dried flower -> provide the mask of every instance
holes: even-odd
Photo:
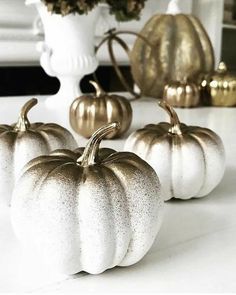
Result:
[[[114,0],[42,0],[45,4],[47,6],[48,10],[54,13],[63,15],[63,16],[71,13],[86,14],[90,11],[97,5],[100,3],[107,3],[110,8],[110,13],[115,15],[115,16],[118,21],[128,21],[134,19],[139,19],[140,13],[144,7],[146,0],[118,0],[120,1]]]

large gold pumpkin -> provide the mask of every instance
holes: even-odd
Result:
[[[132,119],[132,110],[130,102],[124,97],[119,95],[105,93],[99,86],[96,82],[90,82],[95,88],[97,92],[94,94],[81,96],[74,100],[70,108],[70,123],[75,132],[87,138],[91,137],[94,132],[103,125],[116,121],[121,124],[121,128],[116,130],[113,132],[108,134],[105,138],[110,138],[119,137],[129,129]]]
[[[205,92],[210,94],[210,104],[214,106],[223,106],[227,107],[234,106],[236,105],[236,75],[231,74],[228,72],[226,64],[224,62],[220,62],[219,66],[215,73],[211,76],[206,77],[206,79],[201,82],[201,85],[204,90],[205,88]]]
[[[0,203],[8,204],[10,203],[11,195],[15,182],[18,178],[24,165],[29,161],[38,156],[50,153],[52,150],[60,148],[75,148],[77,145],[73,137],[69,131],[61,126],[53,123],[46,124],[38,122],[31,124],[28,119],[27,114],[33,106],[37,104],[37,99],[31,99],[22,107],[18,121],[18,122],[12,125],[0,125]]]
[[[141,31],[140,34],[147,38],[152,45],[152,49],[143,39],[137,38],[130,56],[132,72],[134,79],[140,89],[142,94],[153,97],[162,97],[164,86],[170,81],[178,81],[185,77],[192,79],[196,79],[200,73],[210,73],[214,68],[214,55],[212,46],[209,38],[205,30],[199,20],[194,16],[180,13],[175,15],[169,13],[165,14],[157,14],[150,19]]]
[[[100,273],[117,265],[126,266],[136,263],[147,253],[154,241],[160,227],[162,216],[163,200],[160,194],[160,186],[158,178],[153,169],[144,161],[133,153],[119,152],[109,149],[98,149],[102,138],[117,128],[117,123],[111,123],[98,130],[91,138],[84,150],[80,149],[74,152],[70,150],[58,150],[53,152],[48,156],[42,156],[33,160],[26,165],[23,173],[15,189],[12,204],[12,220],[15,231],[22,244],[54,271],[69,274],[73,274],[84,271],[94,274]]]

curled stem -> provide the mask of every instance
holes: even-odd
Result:
[[[96,93],[96,97],[99,97],[105,94],[105,92],[104,91],[98,83],[94,81],[89,81],[89,82],[95,89]]]
[[[167,103],[167,102],[163,100],[159,100],[158,102],[159,106],[165,110],[168,114],[170,118],[170,121],[171,127],[169,131],[171,134],[178,135],[182,135],[182,132],[180,126],[180,122],[176,112],[175,111],[172,106]]]
[[[30,127],[30,123],[27,116],[29,111],[38,103],[38,100],[35,98],[33,98],[31,99],[25,103],[21,109],[19,117],[14,129],[17,131],[21,132],[25,131]]]
[[[101,144],[102,139],[110,133],[120,128],[120,124],[118,122],[114,122],[103,126],[96,131],[92,136],[88,142],[81,157],[77,159],[77,163],[83,167],[86,167],[95,164],[95,160],[98,153],[100,142]]]

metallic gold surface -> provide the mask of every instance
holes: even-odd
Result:
[[[93,135],[85,148],[78,149],[74,152],[70,150],[57,150],[46,156],[41,156],[30,161],[24,168],[23,173],[14,191],[11,211],[13,227],[20,241],[38,256],[43,264],[56,273],[73,274],[83,271],[94,274],[98,274],[116,266],[129,266],[139,261],[147,253],[154,241],[161,225],[163,208],[163,199],[161,194],[159,181],[154,169],[134,153],[124,152],[119,152],[109,149],[99,149],[99,144],[104,137],[118,128],[118,123],[112,123],[104,126]]]
[[[191,15],[180,14],[174,15],[167,14],[165,15],[156,15],[150,19],[141,31],[140,34],[148,39],[156,52],[152,55],[150,47],[142,39],[137,38],[130,56],[133,76],[136,83],[141,90],[142,94],[153,97],[162,98],[163,94],[164,86],[171,81],[180,81],[185,77],[193,80],[197,78],[200,73],[210,73],[214,68],[214,55],[212,46],[209,38],[205,30],[198,19]]]
[[[211,76],[209,81],[206,80],[202,81],[202,85],[206,83],[209,88],[211,100],[211,104],[214,106],[223,106],[227,107],[234,106],[236,105],[236,75],[235,75],[228,73],[227,67],[226,66],[224,62],[220,62],[219,66],[214,75]]]
[[[156,125],[150,124],[132,133],[126,141],[124,150],[133,152],[148,162],[154,169],[158,175],[162,186],[162,192],[166,201],[172,198],[188,199],[196,197],[199,198],[207,195],[218,185],[224,175],[225,165],[225,156],[224,147],[222,141],[218,135],[209,129],[196,126],[188,126],[180,122],[175,110],[165,101],[161,100],[159,104],[167,113],[170,118],[170,123],[162,122]]]
[[[186,81],[173,81],[175,82],[171,82],[165,86],[164,91],[163,98],[170,104],[175,107],[182,107],[186,108],[198,106],[200,99],[199,87],[194,83]]]
[[[75,99],[71,106],[70,111],[70,123],[75,132],[87,138],[91,137],[92,134],[99,128],[104,125],[115,121],[120,123],[120,129],[114,131],[106,136],[106,138],[112,138],[121,136],[127,131],[130,126],[132,119],[132,110],[130,102],[124,97],[118,95],[105,93],[98,85],[96,82],[91,82],[96,90],[96,94],[92,95],[84,95]]]

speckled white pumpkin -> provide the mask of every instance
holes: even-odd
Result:
[[[24,165],[29,161],[38,156],[50,153],[52,150],[60,148],[76,148],[76,143],[73,137],[69,131],[59,125],[50,123],[51,124],[37,123],[30,124],[27,114],[32,107],[37,104],[37,99],[32,99],[23,106],[17,123],[10,126],[8,125],[0,125],[0,204],[9,205],[13,188],[15,183],[19,176]]]
[[[149,163],[154,169],[158,175],[162,188],[162,193],[166,200],[173,198],[184,199],[205,197],[219,184],[224,174],[225,168],[225,155],[223,143],[218,135],[209,129],[195,126],[190,126],[180,123],[176,113],[170,105],[163,101],[158,104],[169,113],[171,119],[171,123],[162,122],[156,125],[152,124],[146,126],[142,129],[136,131],[129,136],[125,143],[124,150],[134,152]]]
[[[47,156],[38,157],[27,164],[13,194],[12,207],[12,221],[16,234],[27,250],[36,254],[54,273],[73,274],[83,271],[96,275],[116,266],[127,266],[138,262],[148,251],[156,238],[162,219],[163,200],[160,196],[160,186],[158,178],[154,170],[144,161],[133,153],[117,152],[110,149],[98,149],[101,139],[117,128],[117,124],[113,123],[99,129],[93,136],[84,150],[79,149],[74,152],[67,150],[58,150]]]

